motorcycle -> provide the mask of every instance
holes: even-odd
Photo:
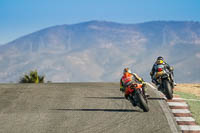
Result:
[[[137,83],[132,83],[128,86],[127,90],[129,95],[128,94],[128,99],[129,99],[133,106],[137,106],[141,108],[144,112],[148,112],[149,110],[147,98],[145,94],[144,87],[143,89],[144,85],[143,84]]]
[[[158,90],[160,90],[167,98],[168,99],[172,99],[173,97],[173,93],[174,83],[173,81],[171,72],[168,72],[164,70],[164,66],[162,65],[158,65],[156,75],[155,74],[158,84],[159,82]],[[173,68],[170,69],[173,70]]]

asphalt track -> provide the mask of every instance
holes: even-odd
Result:
[[[165,101],[156,94],[156,91],[148,87],[148,92],[150,95],[149,102],[150,112],[144,112],[137,107],[133,107],[130,102],[124,99],[123,95],[119,90],[119,83],[63,83],[55,84],[48,84],[0,84],[0,133],[167,133],[178,132],[178,128],[173,119],[172,115],[168,109]]]

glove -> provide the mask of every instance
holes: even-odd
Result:
[[[142,83],[142,87],[145,88],[146,87],[146,83],[143,81]]]
[[[175,69],[171,66],[169,70],[171,71],[169,72],[171,72]]]
[[[153,72],[150,72],[150,76],[152,77],[153,76]]]

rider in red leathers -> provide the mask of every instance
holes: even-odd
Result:
[[[139,82],[143,84],[144,87],[145,85],[145,84],[142,78],[141,78],[135,73],[131,73],[131,70],[129,68],[125,68],[123,72],[123,75],[120,80],[120,91],[125,92],[125,98],[128,99],[128,94],[129,96],[127,87],[134,82],[134,81]],[[145,91],[145,88],[144,89]]]

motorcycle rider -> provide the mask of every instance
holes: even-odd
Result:
[[[165,59],[161,56],[160,56],[158,57],[157,58],[157,59],[153,66],[151,71],[150,74],[152,81],[155,85],[159,85],[159,81],[158,83],[157,78],[155,75],[157,71],[157,66],[159,65],[163,65],[164,66],[164,70],[170,72],[170,76],[172,81],[175,86],[176,84],[174,81],[173,67],[172,67],[163,60]]]
[[[127,87],[132,83],[135,81],[135,82],[139,82],[143,84],[143,89],[145,93],[146,96],[150,96],[146,93],[146,89],[145,85],[146,85],[143,79],[139,77],[136,73],[131,73],[131,70],[128,68],[124,68],[123,73],[123,75],[120,80],[120,91],[125,92],[125,95],[124,95],[127,100],[128,98],[128,91]]]

